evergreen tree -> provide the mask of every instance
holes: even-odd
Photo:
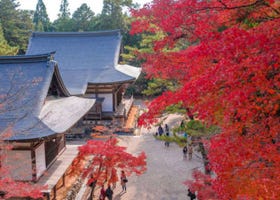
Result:
[[[154,33],[145,33],[133,35],[125,34],[124,37],[125,44],[124,51],[121,55],[122,55],[122,61],[131,65],[136,66],[142,66],[142,63],[146,61],[139,55],[147,53],[154,53],[154,43],[161,40],[164,36],[163,32],[158,31]],[[178,83],[174,79],[166,80],[160,78],[148,77],[143,73],[133,85],[129,86],[129,90],[133,90],[134,95],[156,96],[161,95],[164,91],[173,90],[176,88]],[[132,20],[133,22],[133,17]]]
[[[32,21],[33,11],[25,10],[17,10],[19,11],[19,15],[18,19],[19,21],[18,25],[19,29],[19,36],[17,42],[17,46],[19,46],[19,49],[18,54],[25,54],[25,52],[27,48],[28,43],[30,34],[34,29],[34,27]]]
[[[73,22],[73,31],[89,31],[91,26],[90,26],[92,22],[93,24],[94,14],[95,14],[86,3],[83,3],[73,14],[72,18]]]
[[[38,0],[36,8],[34,15],[33,22],[35,27],[35,31],[43,31],[48,32],[46,31],[51,31],[51,25],[50,20],[47,13],[45,5],[43,2],[43,0]]]
[[[70,12],[69,7],[68,9],[69,4],[67,0],[63,0],[61,1],[60,10],[59,9],[60,13],[58,14],[59,18],[65,19],[70,18]]]
[[[18,48],[17,47],[13,47],[9,46],[9,45],[4,37],[3,30],[1,24],[0,25],[0,54],[1,56],[6,55],[15,55],[17,54]]]
[[[19,48],[19,54],[23,54],[27,46],[29,35],[29,33],[33,28],[31,17],[31,15],[29,11],[19,10],[17,9],[19,5],[15,0],[0,0],[0,20],[2,25],[4,37],[7,41],[10,46],[15,46]]]
[[[69,8],[68,9],[69,4],[67,0],[62,0],[61,3],[60,7],[60,11],[58,15],[58,19],[57,19],[53,22],[54,30],[57,31],[72,31],[72,21],[70,17],[70,13]]]
[[[123,10],[125,7],[129,8],[133,7],[132,0],[104,0],[103,3],[103,7],[101,15],[99,17],[96,29],[102,30],[117,29],[121,29],[125,31],[129,30],[128,29],[126,19],[128,18],[127,14],[123,14]]]

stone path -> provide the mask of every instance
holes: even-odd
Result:
[[[152,135],[156,129],[147,130],[143,129],[140,136],[120,136],[120,145],[128,147],[127,151],[133,154],[138,154],[143,150],[147,156],[147,170],[143,175],[139,176],[133,175],[128,178],[127,189],[126,193],[121,193],[121,187],[119,183],[114,191],[114,200],[183,200],[188,199],[187,194],[187,189],[183,182],[191,178],[192,171],[197,168],[202,170],[203,166],[201,157],[198,152],[194,152],[193,159],[190,161],[183,158],[182,148],[173,143],[168,147],[164,147],[164,142],[156,140]],[[173,123],[180,123],[180,120],[175,120],[173,115],[166,120],[172,129]],[[97,192],[95,196],[98,196]]]

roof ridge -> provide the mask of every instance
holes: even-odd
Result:
[[[117,30],[109,30],[101,31],[83,32],[33,32],[31,36],[32,37],[40,36],[49,37],[56,37],[60,36],[64,37],[66,36],[70,37],[75,36],[81,36],[85,37],[92,36],[109,36],[116,35],[121,36],[120,29],[115,29]]]
[[[19,63],[29,63],[40,62],[44,62],[52,60],[52,58],[55,53],[56,52],[52,52],[44,54],[29,55],[25,55],[7,56],[0,56],[0,64],[4,64]]]

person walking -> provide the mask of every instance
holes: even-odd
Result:
[[[187,141],[188,136],[187,132],[184,132],[183,135],[184,139],[186,139]]]
[[[169,141],[168,140],[169,136],[169,132],[166,132],[166,138],[167,136],[166,140],[167,139],[165,142],[165,146],[168,147],[169,147]]]
[[[126,192],[126,184],[128,180],[127,179],[127,178],[125,173],[122,169],[121,174],[120,181],[121,179],[122,192]]]
[[[192,200],[196,199],[196,195],[194,191],[193,193],[189,188],[188,190],[188,195],[190,198],[190,200]]]
[[[162,127],[163,126],[159,125],[158,130],[159,136],[162,136],[163,132],[164,132]]]
[[[186,158],[187,158],[187,156],[188,148],[186,144],[183,149],[183,157]]]
[[[113,190],[111,188],[110,184],[109,184],[105,192],[106,196],[108,199],[108,200],[112,200],[113,198]]]
[[[106,192],[104,188],[104,184],[103,186],[102,184],[100,192],[99,200],[105,200],[106,196]]]
[[[190,144],[188,150],[189,160],[193,159],[192,158],[193,150],[192,144]]]
[[[169,133],[169,128],[168,124],[165,124],[165,132],[168,133]]]

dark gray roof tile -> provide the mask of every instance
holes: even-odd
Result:
[[[0,102],[2,102],[0,108],[0,133],[3,134],[4,130],[9,126],[13,128],[11,138],[15,139],[35,137],[40,137],[44,135],[55,134],[39,120],[36,117],[40,112],[44,102],[55,68],[55,63],[49,60],[50,58],[50,54],[44,54],[46,55],[34,56],[25,56],[9,57],[5,56],[0,58]],[[39,128],[43,130],[38,131]]]
[[[69,94],[64,85],[59,73],[57,65],[55,61],[50,60],[52,54],[45,54],[45,55],[0,57],[0,133],[1,139],[8,140],[28,140],[42,138],[58,133],[62,133],[72,126],[91,108],[95,101],[94,99],[84,99],[76,97],[68,97]],[[54,77],[56,77],[58,83],[58,87],[61,89],[63,98],[57,101],[46,99],[50,85]],[[70,107],[75,108],[75,111],[71,111]]]
[[[58,61],[62,78],[71,94],[84,94],[88,83],[110,83],[128,81],[135,79],[135,77],[125,73],[125,71],[119,71],[117,68],[120,50],[121,40],[121,35],[119,30],[113,30],[111,31],[87,32],[56,32],[40,33],[36,32],[32,34],[29,43],[27,54],[37,54],[52,51],[56,51],[55,60]]]

